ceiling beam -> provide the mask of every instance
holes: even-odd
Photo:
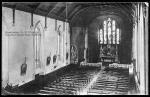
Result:
[[[18,4],[15,3],[11,4],[9,3],[5,3],[3,2],[2,6],[4,7],[13,8],[11,9],[16,9],[16,5]]]
[[[79,14],[79,13],[88,9],[89,8],[94,8],[92,7],[101,8],[103,6],[86,6],[88,7],[80,8],[80,9],[75,12],[77,13],[74,13],[72,17],[70,15],[69,19],[72,21],[75,16]]]
[[[68,17],[68,7],[69,9],[72,5],[73,7],[72,3],[68,3],[66,2],[67,5],[64,6],[66,6],[64,10],[61,12],[59,16],[60,16],[64,17],[64,13],[66,18],[66,14]],[[67,9],[67,14],[66,11],[66,7]]]
[[[46,16],[46,17],[50,15],[52,12],[53,11],[60,5],[60,1],[59,3],[56,3],[54,7],[50,10]]]
[[[68,18],[71,18],[73,15],[74,14],[80,10],[82,6],[80,5],[79,5],[73,9],[76,9],[70,13],[69,12]]]
[[[66,11],[66,6],[65,9],[61,12],[59,16],[63,15]]]
[[[128,17],[127,20],[128,18],[130,22],[132,19],[133,18],[129,18],[131,17],[126,13],[126,11],[121,10],[123,9],[117,8],[117,7],[113,5],[114,6],[109,6],[109,8],[108,8],[108,6],[103,7],[105,6],[89,6],[81,9],[73,15],[70,19],[71,23],[72,21],[73,20],[75,16],[84,11],[89,9],[90,8],[100,8],[100,11],[105,11],[107,8],[110,10],[106,10],[111,12],[111,9],[115,10],[113,11],[117,13],[118,13],[118,10],[120,14],[122,14],[120,13],[125,14],[123,15],[122,16],[126,15],[124,16]]]
[[[33,9],[33,13],[35,13],[40,5],[42,3],[40,3]]]
[[[33,9],[28,6],[23,5],[25,4],[16,3],[12,4],[8,3],[3,3],[2,6],[5,7],[18,10],[30,13],[33,13]],[[56,16],[58,15],[53,14],[53,15],[47,17],[57,19],[63,21],[65,21],[65,18],[61,17]],[[34,14],[42,16],[45,16],[46,12],[45,14],[40,12],[43,12],[41,11],[39,9],[37,13],[35,10],[38,10],[36,8],[40,7],[38,5],[35,9],[34,12]]]
[[[128,9],[129,8],[132,15],[134,14],[134,8],[132,3],[131,6],[127,5]]]
[[[14,6],[13,4],[13,9],[16,9],[17,8],[17,4],[15,4]]]
[[[122,5],[118,3],[118,6],[128,14],[128,16],[132,16],[129,9],[127,9],[125,5]]]
[[[16,9],[19,10],[26,12],[32,13],[32,8],[23,4],[17,3]]]
[[[133,21],[132,20],[131,16],[132,18],[133,16],[130,10],[126,7],[126,3],[123,4],[123,5],[119,3],[117,5],[116,3],[116,7],[118,5],[119,8],[120,6],[119,10],[123,12],[128,18],[129,16],[128,20],[129,18],[129,21]]]

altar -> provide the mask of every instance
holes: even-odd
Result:
[[[109,44],[105,45],[100,45],[100,49],[99,53],[100,51],[99,56],[99,61],[102,62],[111,62],[111,63],[115,62],[119,62],[118,58],[118,54],[117,45],[112,45]]]
[[[120,44],[121,38],[121,31],[118,25],[117,26],[117,22],[112,18],[108,17],[108,18],[105,19],[107,20],[104,20],[99,28],[98,35],[98,45],[99,55],[98,59],[100,59],[97,61],[102,62],[117,62],[117,63],[119,62],[118,57],[118,48]]]

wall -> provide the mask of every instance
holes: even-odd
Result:
[[[88,37],[88,45],[89,43],[88,47],[89,45],[88,49],[89,47],[88,53],[89,51],[89,62],[93,62],[91,63],[95,62],[94,63],[98,62],[99,51],[98,50],[98,24],[95,22],[93,22],[89,25],[88,30],[88,34],[89,32]]]
[[[131,23],[127,20],[129,19],[121,19],[123,18],[116,15],[102,15],[100,16],[99,16],[92,20],[88,27],[88,31],[89,35],[88,33],[89,40],[88,38],[89,42],[88,41],[89,45],[89,61],[92,62],[97,62],[98,60],[99,53],[98,46],[98,29],[102,28],[103,27],[102,24],[103,24],[102,22],[106,19],[104,18],[110,17],[115,20],[117,24],[117,29],[118,27],[121,31],[121,41],[118,47],[118,57],[120,61],[120,63],[127,64],[131,62],[131,58],[132,44],[132,28],[131,30],[132,26]],[[124,49],[125,48],[127,49]]]
[[[45,74],[52,72],[60,68],[69,64],[69,59],[64,61],[61,60],[56,62],[57,63],[53,64],[53,56],[56,55],[58,56],[57,49],[58,51],[58,34],[56,29],[55,31],[55,19],[49,18],[47,18],[47,29],[44,29],[45,23],[45,17],[39,16],[34,14],[33,17],[33,27],[29,27],[31,26],[31,13],[27,13],[22,11],[15,10],[15,23],[14,27],[12,23],[13,21],[13,13],[12,9],[4,7],[2,7],[2,56],[3,56],[2,61],[2,83],[4,88],[7,84],[14,86],[20,84],[21,85],[30,81],[34,79],[36,70],[35,67],[34,54],[33,37],[31,34],[27,35],[21,35],[26,31],[33,32],[34,30],[35,25],[39,20],[40,22],[41,28],[43,28],[43,32],[41,32],[42,37],[40,50],[42,59],[41,62],[41,67],[39,72],[38,70],[38,73]],[[66,27],[64,31],[62,30],[63,33],[61,37],[63,37],[64,41],[63,42],[60,47],[63,52],[63,53],[62,57],[66,57],[66,52],[70,52],[70,41],[69,24],[67,23],[65,24],[69,26],[67,27]],[[20,75],[21,70],[21,66],[24,62],[25,60],[25,56],[26,58],[27,70],[25,75]],[[10,36],[6,35],[6,32],[18,32],[22,34],[20,35],[16,34],[15,36],[14,34]],[[52,57],[51,58],[50,65],[46,66],[46,61],[48,56]],[[56,26],[61,25],[61,27],[65,27],[63,25],[64,23],[58,20],[57,19],[58,25]],[[64,44],[67,43],[67,46],[63,45],[62,44]],[[65,46],[66,50],[63,50],[64,46]]]
[[[79,62],[83,61],[84,57],[84,53],[85,43],[85,28],[83,27],[72,27],[71,38],[71,45],[74,45],[77,49],[78,62]]]
[[[96,62],[98,61],[98,57],[99,51],[98,53],[98,48],[97,41],[98,43],[97,34],[98,30],[97,26],[100,27],[102,21],[107,17],[112,17],[117,22],[119,26],[117,27],[121,29],[121,42],[118,48],[119,52],[118,56],[120,61],[120,63],[125,64],[130,64],[131,62],[132,43],[132,21],[130,21],[130,18],[125,15],[124,15],[119,12],[115,14],[115,11],[114,14],[107,12],[109,13],[105,13],[104,11],[99,10],[95,8],[95,10],[99,11],[100,13],[97,12],[92,9],[87,10],[82,12],[82,13],[75,15],[73,19],[71,21],[72,32],[71,39],[73,40],[72,43],[76,43],[76,45],[78,45],[82,47],[84,44],[84,42],[82,43],[85,37],[84,37],[79,40],[79,32],[84,32],[85,34],[85,31],[81,31],[81,29],[87,27],[88,29],[88,48],[89,62]],[[78,56],[78,57],[82,58],[84,51],[83,49],[79,50],[81,51]],[[80,43],[76,42],[78,41],[82,41]],[[112,11],[113,11],[113,9],[109,10]],[[83,36],[85,36],[84,34]],[[77,39],[76,37],[77,35]]]
[[[133,57],[135,69],[135,72],[134,73],[137,86],[137,87],[140,91],[140,94],[148,94],[148,64],[149,66],[148,61],[148,6],[147,6],[143,3],[138,3],[136,6],[135,11],[135,15],[134,13],[135,17],[133,30],[133,41],[132,39],[133,46],[133,50],[132,48],[133,53]]]

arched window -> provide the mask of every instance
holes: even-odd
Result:
[[[104,28],[100,28],[98,35],[100,36],[98,36],[99,40],[98,38],[99,41],[99,44],[119,44],[120,42],[120,35],[121,33],[119,28],[116,28],[116,21],[111,19],[112,18],[107,18],[107,20],[104,20],[103,25],[102,27]]]
[[[120,31],[117,27],[116,34],[117,44],[119,44],[120,36],[119,38],[120,34]]]
[[[115,37],[115,33],[116,25],[115,27],[116,24],[114,20],[112,22],[112,35],[113,39],[112,37],[112,43],[115,44],[115,39],[116,41]]]
[[[103,44],[103,31],[104,30],[100,29],[100,35],[99,33],[100,39],[100,44]]]
[[[118,58],[118,47],[120,43],[121,30],[117,27],[120,26],[116,24],[118,23],[113,19],[111,18],[107,18],[107,19],[103,21],[102,25],[98,32],[98,45],[100,53],[99,54],[100,61],[118,62],[119,61]],[[112,60],[109,59],[113,58],[112,59]],[[106,61],[105,59],[106,57]]]
[[[106,21],[104,21],[104,26],[103,24],[104,27],[103,29],[104,31],[103,35],[104,33],[104,44],[107,44],[107,40],[106,27]],[[101,30],[102,30],[102,29],[101,28]]]

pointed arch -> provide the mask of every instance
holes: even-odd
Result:
[[[103,24],[102,29],[101,27],[98,33],[99,37],[98,35],[99,44],[119,44],[121,40],[121,36],[120,38],[121,32],[119,31],[121,31],[118,27],[117,29],[117,24],[115,20],[111,18],[106,18],[103,22]]]

